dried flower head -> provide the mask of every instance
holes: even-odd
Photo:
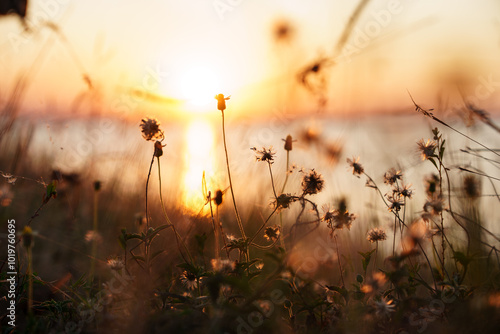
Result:
[[[219,189],[218,189],[215,194],[214,201],[215,202],[217,206],[221,205],[223,201],[223,191]]]
[[[280,235],[280,230],[279,226],[275,225],[275,226],[265,228],[264,237],[269,241],[277,241]]]
[[[386,240],[387,238],[387,236],[384,230],[378,228],[374,228],[370,230],[367,235],[367,240],[371,242],[371,243]]]
[[[322,207],[324,214],[321,220],[327,223],[327,227],[330,228],[332,233],[337,229],[342,230],[345,226],[349,231],[352,223],[356,218],[356,214],[350,214],[346,208],[345,198],[339,202],[338,209],[330,210],[330,207],[326,205]]]
[[[280,194],[276,199],[272,201],[272,205],[275,207],[277,211],[280,211],[289,207],[292,202],[296,201],[296,197],[295,197],[290,194]]]
[[[284,147],[284,149],[287,151],[291,151],[292,149],[292,144],[297,140],[293,140],[291,135],[287,135],[286,139],[281,139],[285,142]]]
[[[324,186],[324,181],[321,174],[317,173],[313,168],[309,173],[305,174],[302,180],[302,188],[304,195],[309,194],[316,194],[322,190]]]
[[[413,190],[409,188],[413,185],[411,184],[407,184],[409,185],[400,184],[402,185],[398,185],[393,188],[393,194],[400,196],[404,198],[409,198],[410,200],[413,194]]]
[[[463,180],[463,189],[466,196],[471,199],[475,199],[479,197],[481,192],[481,185],[479,180],[476,176],[472,175],[466,175]]]
[[[143,138],[148,141],[153,141],[160,140],[160,141],[164,139],[164,133],[160,128],[160,123],[157,119],[151,118],[143,118],[140,125]]]
[[[362,165],[359,163],[360,157],[354,158],[353,156],[353,159],[351,159],[347,158],[347,162],[353,169],[353,175],[359,176],[358,177],[364,173],[364,169]]]
[[[403,175],[401,171],[393,168],[392,168],[384,174],[384,183],[391,185],[393,185],[397,180],[401,180],[401,179]]]
[[[219,94],[215,96],[215,98],[218,102],[217,106],[218,110],[219,110],[222,112],[226,109],[226,105],[225,101],[230,99],[230,96],[226,97],[225,98],[223,94]]]
[[[404,204],[404,203],[401,196],[397,194],[393,194],[389,195],[386,195],[387,199],[390,203],[389,207],[389,211],[394,212],[399,212]]]
[[[272,164],[274,161],[274,157],[276,153],[273,149],[273,147],[272,146],[267,149],[263,147],[262,150],[258,150],[254,147],[250,149],[254,151],[257,153],[256,158],[257,161],[269,162],[267,163]]]
[[[425,160],[435,156],[435,150],[437,147],[437,145],[435,141],[429,139],[425,142],[422,138],[417,144],[420,151],[421,152],[422,160]]]
[[[274,37],[277,42],[288,42],[293,38],[294,32],[293,26],[289,22],[284,20],[279,20],[281,21],[276,22],[273,29],[273,33]]]
[[[196,289],[197,285],[197,277],[193,273],[186,271],[185,271],[181,274],[180,278],[181,282],[185,285],[187,289],[193,290]]]

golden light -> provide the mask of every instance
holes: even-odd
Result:
[[[210,104],[214,104],[214,97],[220,88],[220,85],[218,77],[214,70],[206,66],[197,66],[189,68],[179,79],[179,82],[182,98],[195,106],[206,106]]]
[[[183,199],[185,207],[195,212],[199,211],[205,203],[205,199],[202,190],[202,179],[204,171],[208,175],[214,175],[214,161],[213,157],[214,141],[214,133],[209,123],[202,121],[196,121],[190,124],[186,132],[186,154],[185,159],[186,171],[184,177],[184,182]],[[207,185],[210,189],[210,184]]]

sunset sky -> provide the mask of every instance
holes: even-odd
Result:
[[[213,97],[217,92],[232,96],[232,108],[238,112],[266,113],[274,109],[285,109],[291,112],[310,112],[317,109],[315,101],[307,91],[298,85],[297,74],[317,59],[336,56],[334,65],[326,70],[328,104],[322,111],[335,114],[405,111],[410,107],[407,89],[420,101],[435,108],[439,101],[453,105],[457,99],[458,88],[482,107],[494,112],[499,107],[500,69],[500,3],[492,0],[474,1],[371,1],[363,12],[343,49],[335,54],[335,46],[357,3],[353,1],[256,1],[244,0],[134,1],[128,0],[98,1],[34,0],[29,3],[27,22],[32,31],[25,33],[17,17],[1,17],[0,22],[0,104],[5,104],[18,77],[23,74],[28,76],[29,85],[23,101],[23,111],[51,112],[55,110],[62,112],[75,107],[75,101],[97,102],[104,113],[117,108],[118,102],[128,98],[132,113],[146,108],[183,113],[212,110],[216,107]],[[275,42],[273,30],[279,22],[286,22],[292,29],[292,35],[287,41]],[[147,102],[130,100],[133,91],[151,94]],[[90,77],[94,89],[91,95],[83,77],[84,73]],[[52,22],[62,34],[55,33],[42,22]]]

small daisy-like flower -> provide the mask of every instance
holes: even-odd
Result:
[[[382,241],[387,239],[387,236],[384,230],[378,228],[374,228],[370,230],[367,235],[367,240],[372,243],[375,242]]]
[[[195,275],[190,272],[186,271],[184,271],[180,277],[181,282],[185,285],[187,289],[192,290],[194,290],[197,286],[197,279],[196,275]]]
[[[217,106],[218,110],[222,111],[222,112],[226,109],[226,105],[225,101],[230,99],[230,96],[226,97],[225,98],[223,94],[219,94],[215,96],[215,98],[218,102]]]
[[[399,195],[395,194],[391,194],[393,195],[386,195],[388,200],[390,203],[389,207],[389,211],[394,212],[399,212],[404,204],[404,203]]]
[[[236,262],[228,259],[212,259],[211,262],[212,266],[215,271],[222,272],[233,272],[236,267]]]
[[[425,160],[435,156],[435,150],[437,147],[437,145],[435,141],[429,139],[425,142],[422,138],[417,144],[421,153],[422,159],[423,160]]]
[[[402,184],[397,186],[393,189],[393,193],[403,197],[411,199],[411,198],[413,194],[413,190],[409,188],[413,185],[411,184],[406,185]]]
[[[271,227],[268,227],[265,229],[264,236],[268,241],[275,241],[279,238],[280,234],[280,230],[279,226],[275,226]]]
[[[110,269],[115,271],[119,271],[124,268],[124,262],[117,258],[111,258],[107,260],[107,264]]]
[[[375,312],[376,312],[376,316],[381,317],[390,317],[391,313],[396,311],[395,310],[395,305],[393,304],[393,300],[386,298],[388,297],[384,297],[374,302]]]
[[[305,175],[304,176],[302,182],[302,187],[304,194],[304,195],[309,194],[316,194],[322,190],[324,186],[324,181],[321,174],[317,173],[313,168],[310,172]]]
[[[25,226],[23,229],[22,235],[22,239],[23,245],[25,248],[29,248],[33,246],[33,232],[30,226]]]
[[[360,157],[354,158],[353,156],[353,159],[351,159],[347,158],[347,162],[353,169],[353,175],[359,176],[358,177],[364,173],[364,169],[362,165],[359,163]]]
[[[102,241],[102,237],[101,236],[98,232],[92,230],[88,230],[84,238],[86,242],[89,243],[94,242],[99,243]]]
[[[297,140],[293,140],[291,135],[287,135],[286,139],[281,139],[285,142],[284,146],[284,149],[287,151],[291,151],[292,149],[292,143],[296,141]]]
[[[145,140],[150,141],[163,140],[164,138],[164,133],[160,128],[160,123],[157,119],[151,118],[145,118],[141,120],[141,124],[140,124],[142,135]]]
[[[250,149],[253,150],[257,153],[256,160],[259,161],[267,162],[271,165],[274,161],[274,156],[276,153],[271,146],[267,150],[266,148],[262,148],[262,150],[258,150],[254,147]]]
[[[391,185],[393,185],[397,180],[401,180],[401,179],[403,175],[401,171],[393,168],[392,168],[384,174],[384,183]]]

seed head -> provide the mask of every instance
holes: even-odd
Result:
[[[214,199],[215,202],[217,206],[221,205],[223,201],[223,194],[222,190],[218,189],[216,192]]]
[[[253,150],[257,153],[256,158],[257,161],[269,162],[267,163],[272,164],[274,161],[274,157],[276,153],[271,146],[267,150],[266,148],[262,148],[262,150],[258,150],[254,147],[250,149]]]
[[[316,194],[322,190],[324,186],[324,181],[321,175],[322,174],[317,173],[313,168],[310,172],[305,175],[304,176],[302,182],[302,187],[304,195],[309,194]]]
[[[403,196],[401,196],[397,194],[393,194],[389,195],[386,195],[387,198],[390,203],[389,210],[389,211],[394,212],[399,212],[404,204],[404,203],[401,198]]]
[[[367,240],[371,242],[371,243],[386,240],[387,238],[387,236],[384,230],[378,228],[374,228],[369,231],[367,235]]]
[[[157,120],[153,118],[143,118],[140,125],[143,138],[148,141],[153,141],[160,140],[160,141],[164,139],[164,133],[160,128],[160,122]]]
[[[292,149],[292,143],[296,141],[297,140],[293,140],[291,135],[287,135],[286,139],[281,139],[285,142],[284,146],[284,149],[287,151],[291,151]]]

